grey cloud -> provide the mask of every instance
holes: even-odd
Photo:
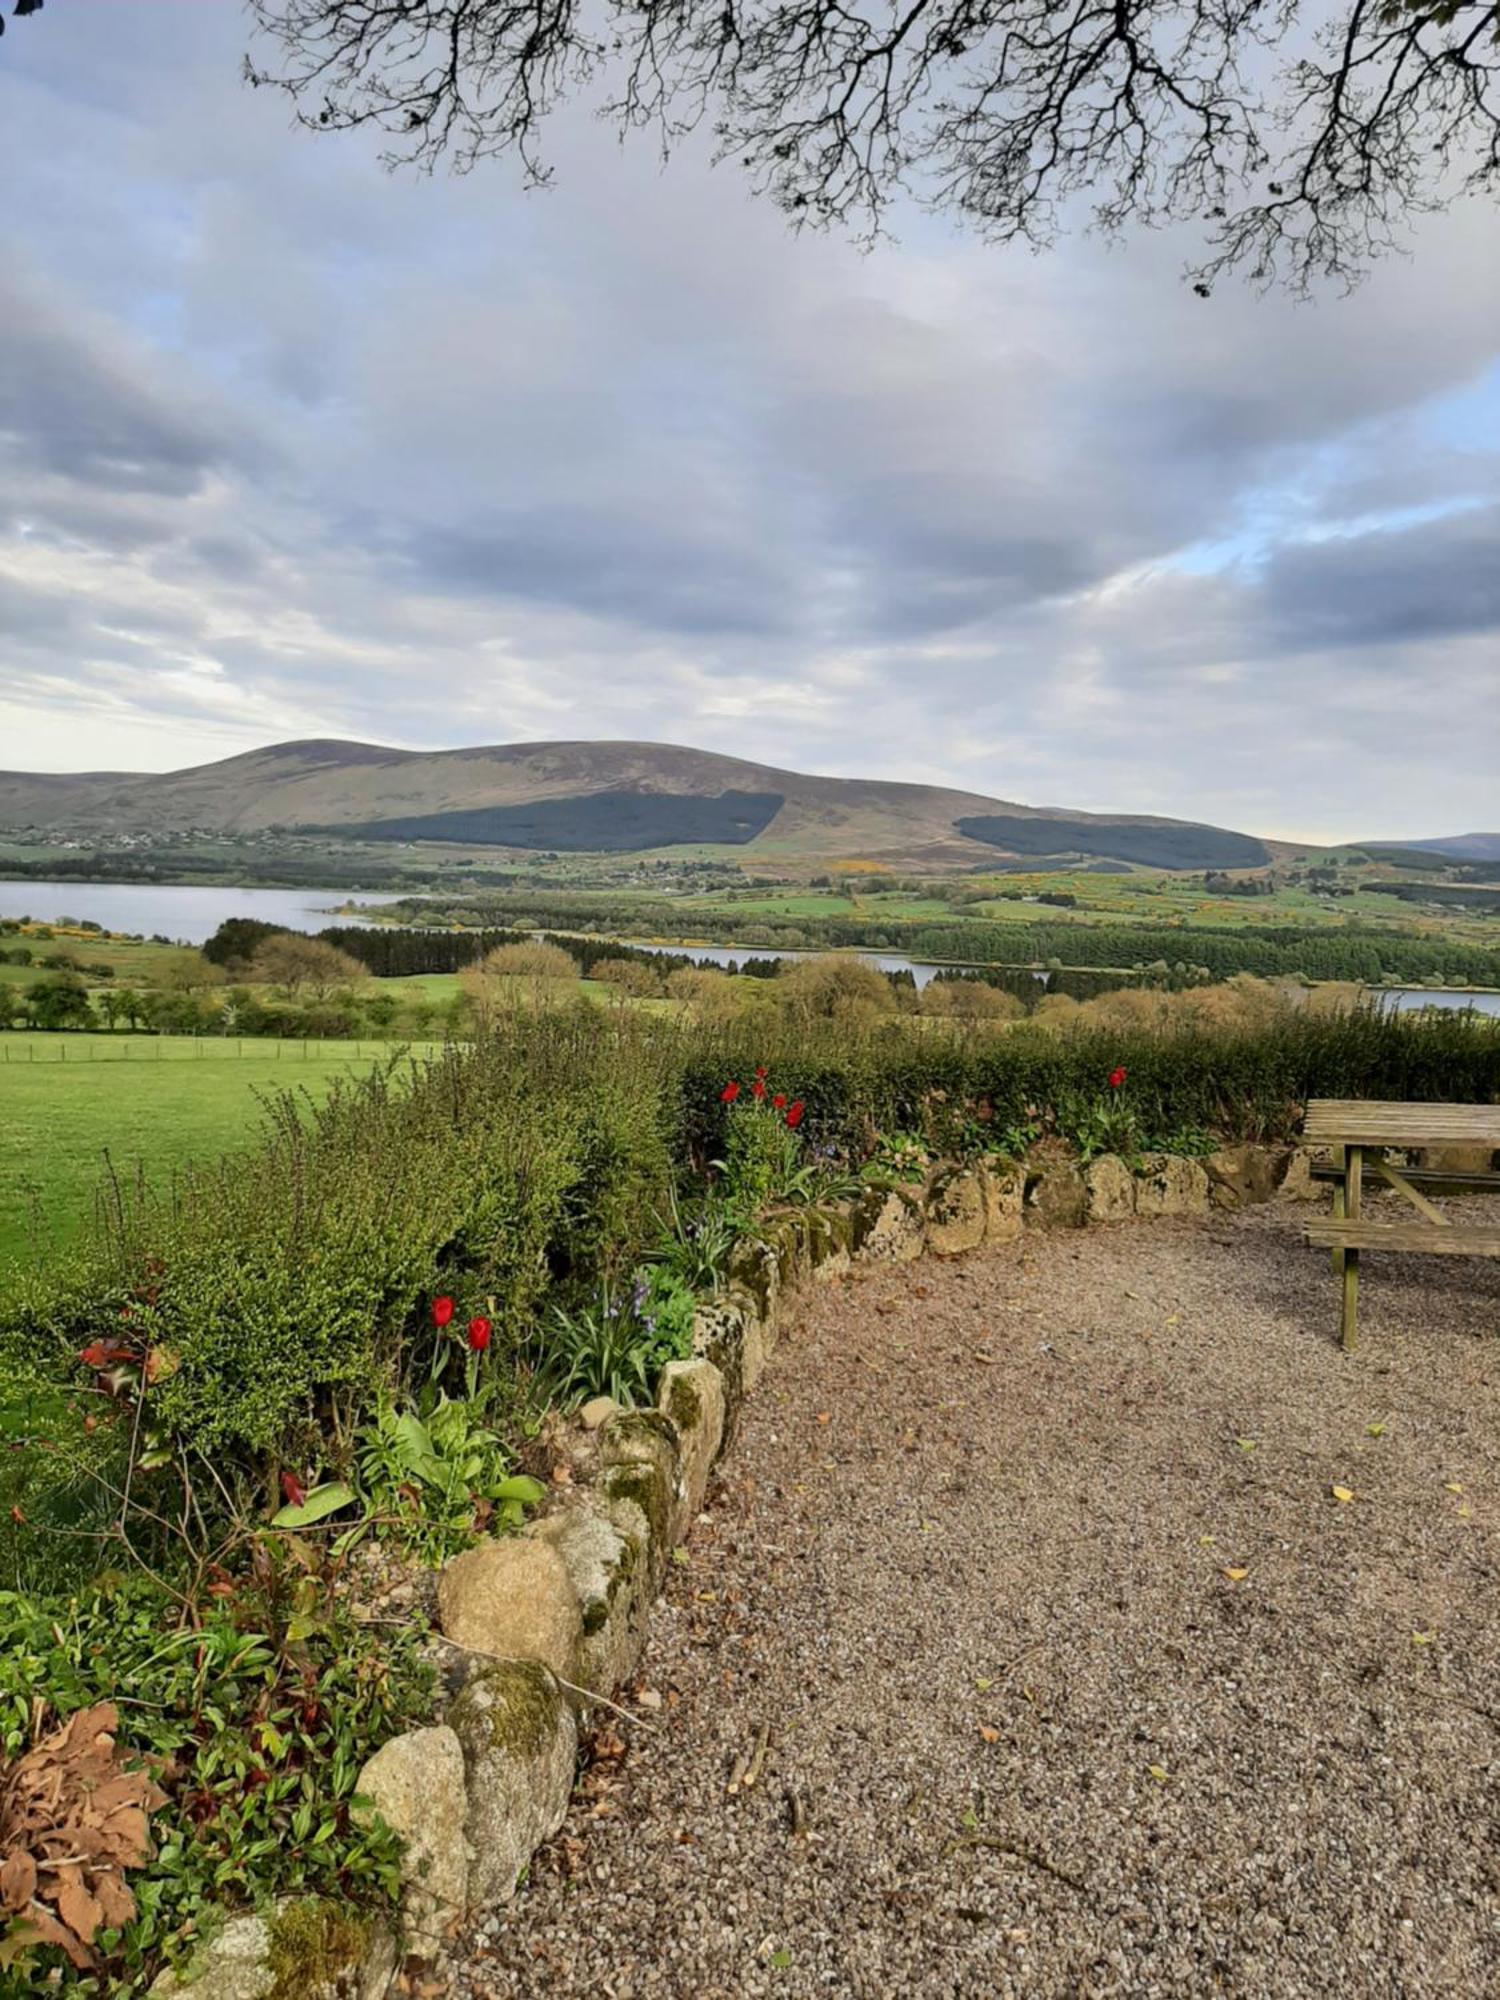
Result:
[[[1394,528],[1283,548],[1268,563],[1263,586],[1264,614],[1281,646],[1398,647],[1453,635],[1488,631],[1494,633],[1500,661],[1500,506],[1463,512],[1403,529]]]
[[[169,396],[164,382],[150,382],[147,369],[132,366],[123,341],[112,348],[97,328],[81,325],[60,300],[39,298],[12,278],[0,282],[0,323],[5,329],[0,351],[0,435],[24,464],[86,484],[98,491],[180,496],[195,491],[225,452],[225,442],[177,396]]]
[[[1372,774],[1411,800],[1416,825],[1483,817],[1484,741],[1411,692],[1431,682],[1488,716],[1481,621],[1492,614],[1476,520],[1312,542],[1352,518],[1493,490],[1494,456],[1433,428],[1432,401],[1473,383],[1495,347],[1495,279],[1466,213],[1424,228],[1419,271],[1389,266],[1358,298],[1306,308],[1224,291],[1205,304],[1181,289],[1171,239],[1140,239],[1121,257],[1075,241],[1048,260],[999,255],[917,224],[908,244],[861,256],[835,238],[799,237],[688,153],[664,176],[579,117],[566,127],[557,192],[526,202],[495,171],[459,183],[388,180],[359,141],[316,144],[235,80],[241,25],[231,10],[192,9],[147,61],[127,13],[71,10],[7,57],[7,106],[23,151],[77,162],[66,183],[40,176],[15,213],[27,272],[23,332],[0,361],[0,588],[0,701],[24,646],[36,737],[54,761],[119,762],[115,749],[48,722],[46,689],[64,683],[159,732],[161,764],[296,733],[429,743],[536,735],[656,734],[786,763],[961,783],[1009,797],[1197,813],[1278,831],[1295,796],[1361,819]],[[1240,537],[1266,558],[1192,575],[1183,549]],[[1381,704],[1401,706],[1400,743],[1381,742]]]

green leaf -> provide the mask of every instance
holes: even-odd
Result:
[[[498,1503],[517,1502],[524,1506],[534,1506],[542,1500],[546,1489],[536,1480],[526,1475],[513,1475],[499,1483],[493,1490],[492,1497]]]
[[[314,1524],[345,1507],[355,1503],[356,1495],[348,1485],[341,1482],[331,1482],[318,1487],[308,1494],[303,1502],[282,1507],[272,1519],[271,1526],[278,1528],[299,1528]]]

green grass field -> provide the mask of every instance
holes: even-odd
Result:
[[[212,1157],[239,1144],[256,1124],[264,1095],[288,1088],[319,1095],[340,1075],[363,1070],[395,1051],[391,1042],[308,1042],[15,1032],[0,1036],[0,1286],[5,1263],[64,1244],[90,1216],[106,1148],[118,1173],[133,1175],[143,1159],[149,1179],[159,1182],[189,1159]]]

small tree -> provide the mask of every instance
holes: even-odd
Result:
[[[770,982],[745,979],[716,968],[678,968],[668,976],[667,995],[696,1020],[707,1025],[726,1025],[738,1018],[750,989],[763,987]]]
[[[492,1019],[498,1010],[519,1005],[552,1004],[572,994],[579,975],[579,962],[558,945],[536,940],[495,947],[476,965],[459,974],[461,987],[470,1012],[480,1027]]]
[[[364,967],[350,955],[321,940],[287,932],[265,939],[256,950],[250,970],[253,981],[272,986],[294,998],[321,1001],[365,977]]]
[[[65,977],[49,982],[37,982],[27,989],[27,1000],[32,1025],[39,1030],[49,1031],[79,1029],[92,1026],[95,1020],[86,989],[80,979]]]
[[[269,938],[284,933],[284,927],[253,918],[238,917],[225,920],[201,948],[202,956],[210,962],[232,971],[247,966],[253,959],[256,952]]]
[[[223,984],[226,976],[221,967],[209,961],[198,950],[182,950],[161,961],[155,974],[154,982],[161,990],[172,993],[192,994]]]
[[[1018,1020],[1024,1017],[1026,1009],[1020,999],[1012,994],[975,979],[935,979],[922,991],[921,1011],[924,1015],[961,1020]]]
[[[636,960],[617,958],[600,960],[592,969],[592,978],[611,988],[620,1000],[658,998],[663,990],[660,975],[651,967]]]

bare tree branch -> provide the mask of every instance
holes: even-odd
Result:
[[[1197,220],[1207,236],[1197,288],[1232,270],[1302,290],[1320,278],[1349,284],[1399,242],[1404,223],[1464,192],[1492,194],[1500,178],[1500,0],[1344,0],[1316,14],[1309,0],[880,0],[868,8],[842,0],[249,0],[274,60],[246,66],[251,81],[285,91],[303,124],[325,131],[373,126],[387,137],[387,163],[467,172],[480,162],[513,153],[528,185],[549,179],[539,142],[545,119],[566,98],[593,91],[622,128],[652,128],[664,150],[708,120],[718,149],[798,222],[844,226],[871,237],[899,193],[960,214],[990,241],[1048,244],[1081,203],[1099,230]]]

